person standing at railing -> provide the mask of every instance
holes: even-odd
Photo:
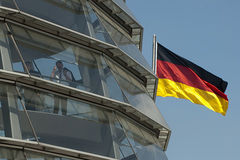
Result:
[[[56,67],[55,65],[52,71],[51,76],[51,77],[59,80],[56,82],[60,82],[61,80],[66,81],[72,82],[73,80],[73,76],[70,70],[66,68],[65,69],[61,60],[58,60],[56,63]],[[60,105],[61,103],[61,110],[63,115],[66,115],[67,113],[67,99],[65,98],[58,99],[60,98],[56,96],[54,98],[54,108],[53,113],[54,113],[58,114]]]
[[[67,81],[72,82],[73,78],[73,77],[70,70],[64,67],[63,68],[63,64],[61,60],[58,60],[56,63],[56,67],[55,65],[52,71],[51,77],[57,79]]]

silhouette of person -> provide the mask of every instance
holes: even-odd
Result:
[[[59,80],[58,82],[62,81],[60,80],[72,82],[73,81],[73,77],[72,72],[68,69],[63,67],[63,64],[61,60],[58,60],[56,63],[56,67],[55,65],[52,71],[51,77]],[[67,99],[63,97],[54,96],[54,108],[53,113],[54,113],[58,114],[60,105],[61,103],[61,110],[63,115],[66,115],[67,113]]]
[[[56,63],[56,67],[55,65],[52,71],[51,77],[57,79],[66,81],[70,81],[70,83],[73,79],[73,76],[70,70],[66,68],[63,67],[63,65],[62,61],[58,60]]]

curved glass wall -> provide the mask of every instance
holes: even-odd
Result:
[[[23,73],[27,73],[27,69],[31,75],[75,88],[104,96],[125,102],[121,90],[107,65],[101,55],[75,45],[40,34],[36,32],[32,31],[13,25],[10,26],[12,34],[17,45],[15,46],[12,39],[7,35],[7,31],[3,24],[0,25],[2,33],[0,37],[3,45],[0,46],[4,52],[1,54],[3,65],[5,70],[13,71]],[[24,61],[22,61],[19,55],[23,56]],[[21,53],[17,52],[18,48]],[[26,68],[24,67],[24,63],[26,64]]]
[[[153,136],[137,124],[133,123],[125,117],[101,107],[81,101],[30,88],[18,85],[17,87],[6,83],[0,83],[0,87],[8,90],[4,90],[1,92],[1,108],[5,108],[4,114],[1,115],[3,127],[1,130],[1,136],[7,136],[8,131],[17,133],[23,137],[15,137],[12,133],[7,137],[11,137],[25,140],[36,141],[32,133],[35,132],[38,141],[44,143],[92,153],[123,160],[130,159],[142,159],[139,157],[148,157],[153,153],[151,159],[155,160],[160,153],[164,155],[157,138]],[[29,127],[29,122],[26,116],[26,114],[30,117],[30,121],[33,127],[34,128]],[[11,129],[5,128],[7,125]],[[26,107],[27,112],[24,111]],[[14,121],[14,123],[8,123]]]
[[[6,70],[24,73],[29,73],[33,76],[49,80],[53,82],[58,83],[82,90],[104,96],[123,102],[129,103],[130,104],[144,114],[145,114],[153,120],[162,125],[168,128],[166,123],[147,91],[145,87],[130,74],[126,72],[117,65],[107,58],[103,58],[103,56],[92,51],[83,48],[36,32],[14,25],[9,25],[11,34],[7,34],[6,28],[1,24],[2,32],[1,36],[2,42],[2,51],[1,55],[4,69]],[[23,56],[23,61],[19,58]],[[16,41],[16,45],[12,42]],[[19,49],[20,53],[16,51]],[[26,67],[23,66],[25,62]]]
[[[92,103],[42,90],[21,85],[0,82],[0,136],[29,141],[37,141],[43,143],[96,154],[123,160],[140,160],[147,159],[154,160],[161,159],[165,160],[167,159],[158,138],[149,130],[117,111],[108,110],[103,106],[94,104],[94,94],[103,96],[130,104],[136,109],[164,127],[168,128],[166,123],[154,103],[143,84],[135,77],[110,59],[104,53],[97,53],[93,50],[86,47],[80,46],[43,32],[39,32],[7,22],[0,23],[0,70],[15,72],[14,76],[22,76],[29,73],[28,80],[44,79],[57,85],[61,84],[70,87],[92,93],[93,104]],[[21,10],[18,15],[26,13],[40,18],[47,21],[67,28],[72,30],[83,34],[113,45],[117,45],[127,55],[118,57],[131,66],[132,62],[129,57],[143,66],[132,66],[141,73],[146,73],[145,69],[151,70],[151,69],[137,47],[129,37],[119,31],[109,22],[99,18],[86,0],[40,0],[36,1],[28,0],[0,0],[0,6],[17,9]],[[31,152],[0,147],[0,159],[45,159],[62,159],[61,157],[51,156]]]
[[[86,0],[60,0],[62,1],[56,0],[40,0],[36,1],[30,0],[16,0],[18,6],[20,10],[29,14],[59,25],[75,31],[92,37],[110,44],[114,45],[114,43],[100,22],[90,6]]]
[[[149,72],[153,72],[151,68],[142,55],[137,46],[137,45],[132,42],[131,38],[128,38],[123,34],[116,29],[108,22],[102,19],[102,20],[98,19],[100,18],[91,7],[86,0],[64,0],[60,1],[56,0],[40,0],[36,1],[28,0],[16,0],[16,3],[20,11],[33,15],[42,19],[53,23],[67,28],[94,38],[110,44],[112,45],[116,45],[129,56],[135,60],[140,64],[146,68]],[[4,6],[15,8],[14,2],[5,0],[1,0],[0,2]],[[131,62],[126,58],[120,57],[126,64]],[[134,39],[134,35],[132,38]]]

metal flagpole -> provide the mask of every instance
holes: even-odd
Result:
[[[154,33],[153,38],[153,42],[152,57],[152,68],[155,75],[156,73],[156,69],[157,55],[156,56],[157,53],[156,51],[157,47],[156,43],[157,45],[156,40],[156,36]]]
[[[156,75],[157,69],[156,64],[157,66],[157,45],[156,36],[154,33],[153,38],[153,42],[152,57],[152,68],[155,75]],[[157,88],[158,80],[156,80],[154,90],[153,96],[153,100],[156,101],[156,96]]]

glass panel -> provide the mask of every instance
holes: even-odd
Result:
[[[0,0],[0,6],[8,7],[11,8],[16,9],[15,5],[14,4],[13,0]]]
[[[107,43],[114,44],[107,32],[105,30],[100,23],[94,12],[86,0],[60,0],[62,1],[56,0],[40,0],[36,1],[30,0],[16,0],[18,5],[19,5],[20,10],[35,16],[54,23],[65,27],[70,29],[84,34],[95,38],[103,41]]]
[[[158,122],[161,122],[160,124],[162,124],[162,121],[165,122],[161,118],[160,112],[156,106],[153,101],[144,87],[141,83],[128,74],[122,69],[112,62],[110,60],[106,59],[106,61],[110,67],[113,72],[116,79],[119,85],[122,90],[128,101],[132,106],[136,108],[149,117]]]
[[[40,0],[36,1],[28,0],[16,0],[17,3],[20,9],[21,10],[25,12],[38,17],[49,21],[63,26],[88,35],[90,35],[89,32],[85,15],[84,14],[83,4],[81,2],[74,0],[64,0],[60,1],[56,0]]]
[[[113,45],[115,45],[113,41],[108,33],[105,29],[102,24],[98,18],[96,14],[93,10],[88,3],[89,2],[82,1],[84,2],[81,2],[86,4],[85,13],[88,23],[90,23],[89,25],[90,35],[95,38],[99,40],[103,41],[107,43],[109,43]]]
[[[48,93],[24,87],[21,87],[22,89],[21,95],[24,102],[32,107],[27,107],[29,115],[35,130],[40,142],[54,145],[78,150],[98,154],[105,156],[111,157],[115,157],[114,153],[113,140],[111,134],[111,129],[107,115],[108,112],[95,106],[82,102],[58,96]]]
[[[48,37],[38,33],[21,28],[16,26],[12,26],[11,28],[19,48],[22,54],[30,73],[31,74],[39,77],[76,88],[80,89],[100,95],[104,95],[101,79],[100,72],[102,72],[102,66],[99,55],[82,48]]]
[[[105,95],[110,98],[124,102],[128,102],[127,101],[122,91],[117,83],[117,82],[111,70],[107,64],[106,63],[103,57],[101,57],[102,66],[101,68],[103,69],[103,73],[101,75],[103,83],[107,85],[104,85],[104,87],[106,91]]]
[[[17,53],[16,47],[13,42],[11,38],[9,37],[8,36],[9,40],[9,55],[8,55],[10,57],[11,63],[10,61],[11,67],[10,69],[10,66],[8,70],[11,71],[13,71],[22,73],[26,73],[27,75],[27,70],[25,69],[22,61],[20,57],[18,51]],[[6,54],[5,56],[7,57],[7,56]]]
[[[2,119],[3,126],[5,131],[1,131],[1,136],[12,137],[12,138],[35,141],[35,137],[33,135],[32,130],[27,119],[26,114],[23,110],[23,107],[21,103],[15,87],[4,83],[0,83],[0,89],[1,87],[0,94],[0,100],[2,113],[0,119]]]
[[[125,52],[129,56],[135,60],[149,71],[152,72],[152,70],[151,68],[145,59],[142,54],[134,43],[123,34],[115,28],[108,22],[103,18],[99,17],[102,23],[106,29],[113,40],[118,46],[119,48]],[[125,60],[124,61],[125,63]]]
[[[113,139],[113,143],[115,147],[115,154],[117,159],[124,160],[134,160],[136,159],[136,155],[135,155],[133,150],[122,127],[114,113],[109,113],[108,116],[111,121],[111,128]]]
[[[118,116],[126,132],[132,146],[137,156],[138,160],[147,160],[145,159],[154,160],[159,160],[159,159],[163,160],[167,160],[167,158],[164,152],[163,151],[157,144],[154,140],[153,136],[142,128],[141,128],[129,120],[121,116]]]
[[[160,112],[148,93],[143,85],[129,74],[128,74],[116,64],[109,60],[110,59],[105,58],[105,59],[107,63],[110,67],[118,83],[118,84],[126,97],[129,103],[138,110],[155,121],[161,124],[166,127],[167,127],[167,125],[165,121]]]
[[[9,71],[25,72],[22,66],[23,66],[19,56],[17,52],[16,53],[16,49],[12,42],[10,37],[8,33],[7,35],[7,31],[3,23],[0,23],[0,45],[1,53],[0,51],[1,62],[2,68]]]
[[[22,55],[25,61],[27,67],[31,75],[39,77],[59,83],[72,87],[108,97],[124,102],[123,94],[112,74],[109,68],[101,56],[90,51],[64,42],[56,39],[51,38],[35,32],[16,26],[12,25],[11,28],[15,39]],[[16,51],[14,47],[10,40],[11,56],[12,65],[14,71],[26,73]]]

